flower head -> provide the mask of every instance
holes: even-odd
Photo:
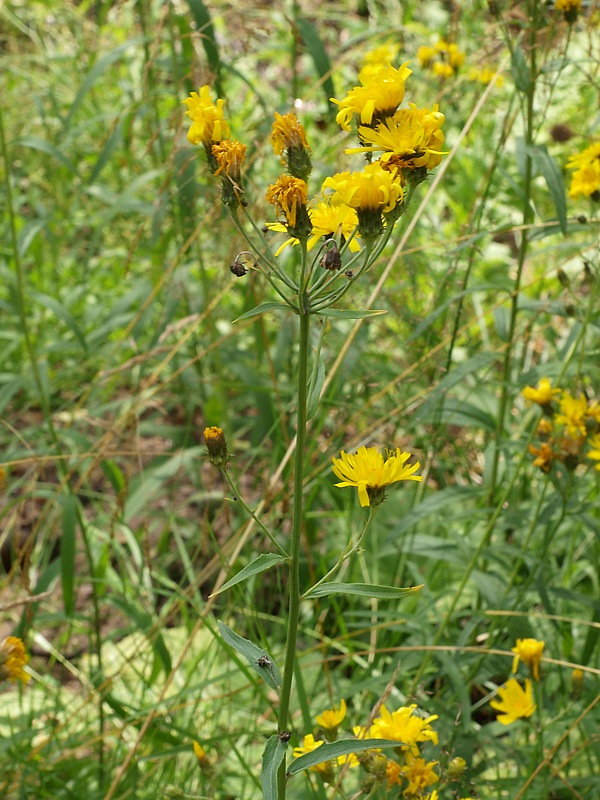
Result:
[[[581,195],[586,197],[590,197],[596,201],[600,200],[600,142],[596,142],[581,152],[572,156],[567,163],[567,168],[574,170],[569,192],[569,196],[573,198]]]
[[[555,415],[555,422],[566,426],[568,434],[574,437],[579,435],[586,436],[587,432],[586,421],[588,414],[588,403],[585,395],[581,394],[577,397],[572,396],[569,391],[564,391],[560,399],[560,413]]]
[[[550,471],[552,464],[557,457],[557,455],[552,448],[547,442],[542,442],[539,448],[529,444],[529,451],[535,458],[533,462],[533,466],[539,467],[543,472],[547,473]]]
[[[412,455],[407,452],[403,452],[398,448],[394,451],[387,451],[387,457],[385,461],[378,448],[361,446],[355,454],[348,454],[343,450],[340,458],[333,458],[333,473],[342,481],[334,485],[338,487],[354,487],[358,489],[359,500],[361,507],[380,504],[385,496],[384,489],[393,483],[403,480],[422,481],[422,476],[414,474],[420,469],[420,462],[410,465],[405,464]]]
[[[216,175],[223,174],[223,202],[228,206],[234,199],[239,202],[243,193],[241,171],[245,160],[247,146],[238,141],[226,139],[212,145],[211,152],[216,161],[217,167],[214,173]]]
[[[524,639],[517,639],[516,646],[511,649],[515,654],[512,667],[512,672],[516,673],[520,659],[529,667],[535,680],[539,682],[540,676],[540,665],[545,642],[530,638]]]
[[[304,128],[295,115],[291,112],[284,115],[279,114],[275,112],[270,139],[275,155],[281,155],[286,152],[288,168],[291,174],[295,177],[306,181],[311,172],[310,149],[308,145]]]
[[[266,195],[266,200],[275,206],[277,211],[285,216],[288,232],[299,238],[306,239],[311,231],[310,220],[306,206],[308,194],[308,187],[304,180],[288,175],[281,175],[274,184],[269,185]]]
[[[431,723],[437,719],[437,715],[423,717],[414,712],[418,705],[414,704],[408,707],[402,707],[390,713],[384,704],[380,707],[380,715],[374,719],[368,733],[368,738],[382,738],[396,740],[401,744],[403,750],[411,752],[414,756],[418,756],[419,752],[417,744],[421,742],[430,741],[437,745],[438,739],[437,732],[431,728]]]
[[[382,166],[387,162],[401,169],[415,169],[420,167],[433,168],[441,162],[444,137],[441,127],[446,119],[435,104],[431,112],[428,108],[418,109],[412,102],[408,109],[400,109],[375,127],[359,126],[358,133],[362,143],[361,147],[351,148],[345,152],[384,152],[381,158]]]
[[[359,73],[359,82],[364,85],[374,78],[379,71],[390,66],[398,54],[399,48],[397,44],[393,42],[387,42],[364,54],[362,61],[362,67]]]
[[[12,636],[7,636],[0,644],[0,680],[9,680],[12,682],[19,680],[25,685],[30,679],[30,675],[24,671],[24,666],[28,663],[29,657],[26,653],[24,643],[20,638]]]
[[[192,124],[188,132],[187,137],[191,144],[197,145],[203,144],[208,151],[212,144],[230,136],[230,128],[224,117],[224,100],[220,99],[214,104],[211,97],[209,85],[205,85],[199,88],[199,93],[191,92],[190,97],[183,101],[187,106],[186,114],[191,118]]]
[[[409,750],[405,755],[405,766],[401,768],[403,777],[408,781],[408,785],[403,794],[420,796],[426,788],[439,780],[439,776],[433,771],[438,762],[426,762],[425,759],[414,756]]]
[[[554,397],[560,394],[560,389],[556,388],[553,389],[550,379],[544,377],[538,382],[537,387],[527,386],[522,390],[522,394],[526,399],[543,407],[549,407]]]
[[[558,11],[563,11],[564,17],[567,22],[571,24],[576,20],[581,8],[581,0],[555,0],[554,8]]]
[[[316,719],[317,724],[329,731],[335,731],[340,724],[345,719],[347,708],[344,699],[341,699],[339,707],[336,707],[323,711]]]
[[[331,101],[339,106],[339,110],[336,116],[336,120],[340,126],[346,130],[350,131],[350,124],[356,115],[362,125],[369,125],[375,120],[380,120],[394,113],[404,99],[405,83],[412,72],[408,67],[408,61],[396,69],[391,65],[378,70],[372,76],[364,75],[361,81],[362,85],[351,89],[343,100],[339,101],[331,97]]]
[[[204,438],[210,460],[213,465],[221,468],[227,465],[229,457],[226,440],[223,431],[220,427],[213,426],[205,428],[204,433]]]
[[[358,252],[360,248],[357,234],[353,236],[358,224],[358,218],[355,209],[341,203],[337,204],[326,200],[308,208],[308,212],[312,228],[311,233],[307,241],[307,251],[312,250],[322,238],[329,239],[339,235],[342,243],[351,237],[349,248],[351,252]],[[274,231],[286,232],[288,228],[280,223],[268,223],[267,228]],[[276,257],[288,244],[296,245],[300,242],[296,237],[284,242],[275,253]]]
[[[520,718],[530,717],[534,713],[536,706],[533,701],[532,684],[530,679],[526,679],[524,690],[516,679],[512,678],[497,690],[501,699],[491,701],[490,705],[496,710],[501,712],[496,719],[502,724],[508,725]]]

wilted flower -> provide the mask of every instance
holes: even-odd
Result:
[[[545,642],[532,638],[517,639],[516,646],[511,649],[515,654],[512,667],[512,672],[516,673],[520,659],[530,668],[534,679],[539,682],[540,676],[540,665]]]
[[[214,173],[216,175],[223,174],[223,201],[227,206],[234,199],[239,202],[243,193],[241,172],[246,156],[246,145],[236,140],[226,139],[212,145],[211,151],[217,163],[217,168]]]
[[[281,175],[274,184],[269,185],[266,195],[266,200],[275,206],[277,211],[285,216],[288,232],[297,238],[306,240],[311,231],[311,224],[306,205],[308,194],[308,188],[305,181],[288,175]]]
[[[529,451],[535,458],[533,462],[533,465],[540,468],[544,472],[548,473],[553,463],[557,456],[550,444],[543,442],[540,447],[536,447],[533,445],[529,445]]]
[[[387,457],[385,461],[378,448],[361,446],[355,454],[348,454],[342,450],[340,458],[333,458],[333,473],[342,481],[334,485],[338,487],[354,487],[358,489],[359,501],[362,508],[371,505],[379,505],[385,497],[385,488],[393,483],[404,480],[422,481],[422,476],[414,474],[420,469],[420,462],[410,465],[405,464],[412,455],[407,452],[403,452],[398,448],[394,451],[387,451]]]
[[[490,704],[495,710],[501,712],[497,718],[498,722],[505,725],[510,724],[518,719],[529,717],[534,713],[536,706],[533,701],[532,684],[530,679],[526,679],[524,690],[516,679],[512,678],[497,690],[501,700],[492,700]]]
[[[287,163],[290,174],[295,177],[307,181],[312,168],[310,157],[310,152],[304,128],[295,115],[291,112],[282,116],[275,112],[275,119],[272,125],[271,142],[275,155],[287,154]]]

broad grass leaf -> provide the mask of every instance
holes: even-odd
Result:
[[[383,599],[399,599],[414,594],[422,589],[424,584],[411,587],[397,587],[355,583],[329,582],[316,587],[314,590],[308,590],[306,595],[310,597],[318,597],[327,596],[331,594],[346,594],[363,597]]]
[[[64,166],[76,177],[77,171],[75,164],[63,153],[54,145],[45,140],[40,137],[32,135],[16,138],[13,144],[37,150],[46,154],[55,159]]]
[[[126,614],[136,625],[139,630],[144,633],[153,650],[156,660],[162,667],[166,676],[170,674],[172,667],[171,657],[163,637],[159,630],[157,621],[143,608],[139,605],[122,596],[111,594],[106,599]],[[157,676],[154,668],[149,683],[153,682]]]
[[[54,298],[44,293],[32,291],[29,294],[30,298],[51,310],[62,320],[73,333],[84,351],[87,352],[88,348],[85,336],[83,332],[72,315],[64,305]]]
[[[287,560],[284,556],[273,554],[262,554],[241,570],[232,578],[220,587],[217,591],[213,592],[210,596],[213,597],[225,591],[233,586],[267,570],[274,566]]]
[[[193,15],[207,60],[209,68],[214,77],[214,83],[216,92],[219,97],[223,96],[222,86],[220,81],[221,65],[221,60],[213,24],[208,10],[205,4],[200,0],[187,0],[187,3]]]
[[[329,113],[333,115],[334,107],[329,99],[335,95],[335,91],[331,75],[332,73],[332,67],[328,56],[322,41],[315,26],[305,18],[299,17],[296,22],[302,40],[308,52],[312,59],[324,92],[326,105]]]
[[[285,756],[288,745],[288,742],[283,742],[276,733],[268,739],[262,757],[261,781],[263,793],[263,800],[277,800],[278,796],[277,791],[277,772]]]
[[[287,770],[287,775],[296,774],[316,765],[338,757],[373,749],[386,749],[393,748],[403,745],[399,740],[377,739],[348,739],[330,743],[325,743],[316,749],[297,758],[291,762]]]
[[[567,207],[565,187],[562,173],[556,161],[549,153],[545,145],[537,145],[526,147],[526,152],[531,158],[537,170],[543,177],[547,185],[557,216],[561,231],[565,236],[567,232]]]
[[[61,540],[61,573],[64,611],[67,617],[72,617],[74,610],[74,592],[75,568],[77,512],[75,496],[69,493],[63,499],[62,533]]]
[[[274,689],[279,690],[281,683],[281,675],[277,666],[266,651],[260,648],[248,640],[238,635],[230,628],[222,622],[218,620],[218,628],[224,641],[235,650],[247,659],[250,667]],[[265,666],[262,666],[260,662],[266,658]]]

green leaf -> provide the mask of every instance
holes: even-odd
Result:
[[[532,82],[530,70],[526,60],[521,46],[517,43],[511,54],[511,69],[516,88],[522,92],[527,92],[531,87]]]
[[[120,609],[135,622],[139,630],[144,633],[150,644],[153,649],[155,658],[159,664],[161,664],[167,676],[170,674],[172,667],[171,658],[163,637],[159,632],[159,628],[156,620],[144,609],[139,605],[122,596],[114,594],[107,596],[107,600]],[[154,669],[152,677],[156,677]]]
[[[44,293],[32,291],[29,296],[35,301],[54,312],[67,326],[73,333],[79,342],[83,350],[87,352],[88,348],[84,334],[72,315],[58,300]]]
[[[265,302],[250,310],[234,320],[234,323],[260,315],[269,311],[284,309],[285,311],[289,310],[290,306],[282,303],[270,302]]]
[[[305,18],[299,17],[296,22],[299,33],[306,48],[312,59],[321,83],[325,97],[326,105],[331,114],[334,109],[333,105],[329,100],[335,95],[335,91],[332,79],[332,67],[328,56],[322,41],[315,26]]]
[[[567,228],[567,208],[565,187],[562,173],[556,161],[549,153],[545,145],[527,146],[526,151],[531,158],[535,166],[546,182],[555,209],[561,232],[566,236]]]
[[[235,585],[242,582],[255,575],[262,573],[270,568],[287,560],[284,556],[273,554],[262,554],[241,570],[232,578],[224,584],[216,591],[209,596],[214,597]]]
[[[396,587],[375,585],[356,583],[329,582],[316,587],[314,590],[309,589],[304,596],[316,597],[327,596],[331,594],[347,594],[365,597],[383,599],[399,599],[415,593],[421,590],[424,584],[411,587]]]
[[[64,497],[61,544],[61,569],[63,601],[66,616],[71,617],[74,612],[74,590],[75,568],[77,512],[75,495],[68,494]]]
[[[337,757],[372,749],[388,749],[400,746],[404,743],[397,740],[379,739],[348,739],[330,743],[325,743],[314,750],[297,758],[290,763],[286,774],[290,776]]]
[[[220,81],[221,61],[213,24],[208,10],[205,4],[200,0],[187,0],[199,33],[206,56],[209,68],[214,77],[215,91],[220,98],[223,94]]]
[[[100,466],[106,477],[110,482],[116,494],[119,495],[125,487],[126,483],[122,472],[118,466],[114,461],[105,459],[101,462]]]
[[[311,419],[316,412],[318,407],[321,391],[324,384],[326,375],[324,363],[318,354],[315,358],[309,382],[308,390],[307,409],[307,419]]]
[[[360,319],[382,315],[388,313],[387,310],[351,310],[329,309],[318,312],[319,316],[329,317],[339,319]]]
[[[248,660],[250,667],[266,681],[271,688],[278,690],[281,685],[281,675],[277,666],[266,651],[260,648],[248,640],[236,634],[233,630],[219,620],[218,625],[219,630],[224,641]]]
[[[261,781],[263,793],[263,800],[277,800],[277,772],[285,756],[288,744],[287,742],[283,742],[276,733],[268,739],[263,753],[262,760]]]
[[[52,157],[65,166],[73,175],[77,175],[77,169],[71,160],[60,151],[57,147],[43,139],[33,135],[17,138],[14,142],[14,144],[40,151]]]

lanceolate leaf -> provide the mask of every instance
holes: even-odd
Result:
[[[265,302],[243,314],[241,316],[234,320],[234,322],[238,322],[242,320],[258,316],[269,311],[278,310],[283,309],[287,311],[290,307],[282,303],[272,302]]]
[[[567,209],[565,188],[562,173],[556,161],[548,152],[546,147],[542,145],[526,147],[527,154],[531,157],[536,168],[545,180],[554,205],[561,231],[565,236],[567,231]]]
[[[402,742],[397,740],[379,739],[351,739],[347,740],[340,740],[331,744],[326,743],[314,750],[299,757],[291,762],[287,771],[287,775],[292,775],[324,762],[338,757],[371,749],[386,749],[401,746]]]
[[[250,667],[262,677],[273,689],[278,690],[281,685],[281,675],[277,666],[266,651],[260,648],[248,640],[236,634],[233,630],[219,620],[218,625],[219,630],[224,641],[248,660]]]
[[[420,585],[405,588],[399,587],[383,586],[355,583],[328,582],[320,585],[313,590],[308,590],[305,596],[316,597],[327,596],[331,594],[348,594],[365,597],[383,599],[399,599],[414,594],[422,589],[424,585]]]
[[[261,780],[263,793],[263,800],[277,800],[277,772],[279,767],[285,756],[287,746],[287,742],[282,741],[276,733],[268,739],[263,753],[262,760]]]
[[[241,570],[232,578],[224,584],[216,591],[211,594],[211,597],[220,594],[233,586],[255,575],[265,571],[276,565],[286,561],[286,557],[276,554],[262,554]]]
[[[387,310],[360,310],[326,309],[322,311],[319,311],[319,315],[339,319],[359,319],[386,314]]]

